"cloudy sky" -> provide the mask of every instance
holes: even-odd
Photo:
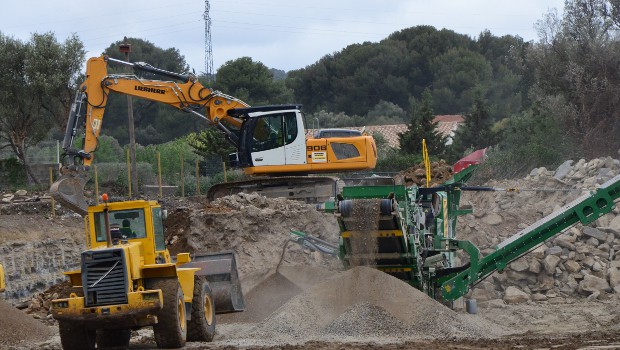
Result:
[[[411,26],[426,25],[449,29],[475,37],[486,28],[496,35],[514,34],[529,40],[538,40],[534,24],[549,10],[555,8],[561,12],[564,0],[442,0],[363,0],[315,1],[280,0],[210,0],[212,43],[215,70],[228,60],[248,56],[271,67],[286,70],[302,68],[313,63],[325,55],[341,50],[349,44],[380,41],[391,33]],[[0,13],[0,32],[27,41],[31,33],[53,31],[61,41],[72,33],[77,33],[88,51],[87,57],[98,56],[104,48],[125,36],[143,38],[163,48],[174,47],[180,50],[191,67],[198,71],[204,71],[205,24],[203,18],[205,1],[118,0],[94,1],[59,0],[51,1],[22,0],[5,2]]]

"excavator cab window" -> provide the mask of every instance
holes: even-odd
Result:
[[[283,133],[283,122],[282,113],[277,114],[261,116],[256,124],[253,135],[253,139],[252,152],[257,152],[284,146]]]
[[[111,229],[111,233],[116,233],[120,236],[112,238],[124,238],[129,239],[146,238],[146,232],[144,209],[133,209],[129,210],[109,211],[109,220]],[[97,242],[104,242],[106,241],[104,212],[99,212],[94,215]]]

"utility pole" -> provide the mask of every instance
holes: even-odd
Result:
[[[215,79],[214,75],[213,60],[212,44],[211,39],[211,26],[210,9],[210,5],[209,0],[205,0],[205,9],[203,17],[205,24],[205,74],[208,82],[211,86],[213,84]]]
[[[129,145],[130,161],[131,165],[130,166],[131,180],[132,184],[129,185],[134,189],[134,196],[139,193],[138,185],[138,181],[136,159],[135,132],[134,125],[133,110],[132,101],[132,97],[128,95],[127,97],[128,115]],[[131,51],[131,45],[127,41],[127,37],[124,37],[124,42],[119,45],[119,49],[121,53],[124,53],[126,61],[129,62],[129,54]],[[128,67],[126,68],[129,70],[132,68]]]

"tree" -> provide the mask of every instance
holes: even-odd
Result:
[[[236,151],[236,149],[230,142],[226,140],[223,134],[219,131],[213,128],[209,128],[196,133],[192,133],[187,136],[186,141],[193,149],[195,153],[203,157],[218,155],[227,160],[228,155]]]
[[[452,148],[459,157],[467,150],[475,150],[488,147],[496,143],[496,138],[491,128],[493,123],[493,120],[490,114],[489,109],[481,95],[479,93],[475,98],[469,113],[464,116],[464,124],[456,131]]]
[[[425,90],[422,96],[422,100],[418,104],[413,98],[412,105],[411,120],[406,131],[399,135],[400,150],[403,152],[414,154],[420,154],[422,150],[422,140],[425,139],[428,150],[431,155],[440,157],[445,154],[446,138],[437,131],[434,121],[434,113],[432,107],[433,101],[429,90]]]
[[[38,183],[27,160],[27,149],[43,139],[53,125],[61,125],[66,122],[60,116],[66,117],[71,100],[71,92],[75,87],[75,82],[85,53],[82,44],[76,36],[69,37],[64,43],[59,43],[53,33],[33,34],[27,43],[0,33],[0,105],[0,140],[6,142],[23,165],[28,175],[34,182]]]
[[[620,41],[617,35],[617,1],[593,0],[567,0],[562,18],[555,12],[550,12],[537,24],[540,40],[529,53],[528,62],[536,75],[536,84],[533,90],[534,102],[551,112],[560,127],[582,147],[586,157],[596,157],[615,154],[620,145],[620,77],[617,69],[620,58]],[[565,105],[555,110],[547,107],[559,100]]]
[[[215,87],[224,93],[238,98],[251,105],[260,105],[292,103],[292,93],[285,85],[284,80],[274,80],[274,76],[272,71],[260,62],[255,62],[249,57],[242,57],[235,60],[228,61],[217,70]]]

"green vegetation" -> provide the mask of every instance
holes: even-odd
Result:
[[[539,40],[528,42],[515,35],[496,36],[487,30],[474,38],[445,29],[438,30],[430,26],[416,26],[395,32],[383,40],[349,45],[340,51],[325,56],[310,66],[289,72],[267,67],[247,56],[226,62],[217,72],[211,87],[255,105],[287,103],[302,103],[309,128],[340,127],[407,123],[409,129],[400,136],[400,150],[392,149],[378,136],[379,156],[377,171],[393,171],[408,167],[420,160],[421,140],[426,138],[431,156],[454,161],[473,149],[489,147],[488,176],[501,177],[522,175],[534,167],[546,166],[551,168],[565,159],[581,157],[617,156],[620,143],[620,77],[617,70],[620,59],[620,2],[608,0],[566,0],[562,17],[555,10],[543,15],[537,25]],[[28,43],[0,34],[0,147],[12,150],[17,162],[28,174],[27,151],[41,139],[59,139],[84,60],[83,45],[76,36],[59,43],[52,33],[34,34]],[[215,155],[223,159],[234,150],[218,132],[208,128],[202,120],[161,104],[133,99],[137,141],[140,145],[137,158],[155,170],[155,153],[160,151],[165,183],[176,184],[181,177],[179,160],[182,154],[189,170],[197,160]],[[126,96],[111,95],[95,163],[124,163],[128,140]],[[130,61],[143,61],[168,71],[187,72],[189,68],[182,54],[176,48],[161,48],[143,39],[127,38],[132,45]],[[435,114],[462,114],[466,120],[448,148],[430,122]],[[119,59],[125,59],[117,49],[120,41],[111,44],[104,53]],[[123,67],[112,68],[113,73],[123,72]],[[146,78],[161,78],[140,72]]]

